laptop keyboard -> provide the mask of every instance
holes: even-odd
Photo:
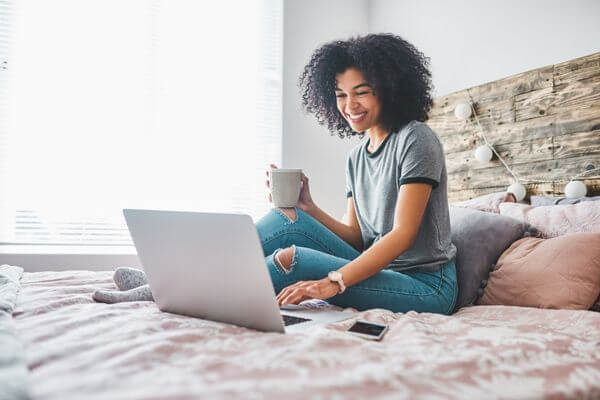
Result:
[[[282,314],[284,325],[287,326],[303,322],[308,321],[310,321],[310,319],[308,319]]]

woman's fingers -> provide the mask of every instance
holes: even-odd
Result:
[[[292,285],[288,286],[281,291],[276,298],[279,305],[290,304],[296,304],[307,299],[311,298],[309,294],[311,291],[307,288],[313,285],[307,285],[305,281],[299,281]]]
[[[302,296],[302,289],[300,288],[296,288],[291,290],[290,289],[289,294],[288,294],[280,300],[280,305],[289,304],[297,304],[296,301],[298,298]]]
[[[269,176],[269,170],[272,169],[277,169],[278,167],[274,164],[270,164],[268,169],[266,171],[266,175]]]
[[[270,191],[270,184],[269,180],[266,180],[265,183],[267,188],[269,189],[267,193],[267,198],[269,203],[273,202],[272,201],[272,197]]]
[[[287,299],[290,295],[292,291],[294,288],[293,286],[289,286],[285,288],[277,295],[277,297],[276,298],[278,302],[279,305],[285,304],[282,302]]]

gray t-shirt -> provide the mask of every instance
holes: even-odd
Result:
[[[370,139],[354,147],[348,155],[346,169],[346,187],[347,197],[353,197],[355,210],[360,228],[365,250],[387,233],[393,229],[395,208],[400,186],[407,183],[422,182],[432,184],[432,190],[418,234],[413,246],[404,252],[385,268],[399,271],[411,269],[415,271],[437,271],[456,256],[456,248],[451,241],[451,236],[447,192],[447,177],[443,147],[436,133],[425,123],[413,120],[396,132],[390,133],[373,154],[367,150]]]

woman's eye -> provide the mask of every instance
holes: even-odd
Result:
[[[338,98],[341,98],[346,96],[343,94],[339,94],[335,96]]]
[[[358,92],[357,95],[362,95],[367,94],[370,92]]]

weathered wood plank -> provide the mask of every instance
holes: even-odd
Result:
[[[496,186],[483,188],[467,189],[456,191],[448,191],[449,203],[455,202],[472,199],[472,198],[496,192],[506,191],[508,185],[503,186]],[[555,191],[553,183],[544,183],[542,184],[526,184],[527,194],[525,199],[528,200],[531,195],[554,195]]]
[[[550,180],[554,181],[561,180],[568,180],[580,173],[588,169],[596,167],[600,167],[600,157],[593,155],[584,155],[586,156],[575,157],[538,162],[530,164],[522,164],[511,167],[519,177],[526,179],[537,180]],[[600,168],[593,173],[591,173],[585,178],[600,178]]]
[[[457,103],[469,100],[469,92],[475,103],[489,98],[489,102],[512,99],[515,95],[547,87],[553,87],[553,82],[554,66],[550,65],[510,76],[499,80],[482,84],[468,89],[455,92],[434,99],[434,106],[430,112],[431,118],[441,115],[453,115],[454,109]]]
[[[492,187],[483,188],[469,189],[454,191],[448,190],[448,199],[450,203],[455,202],[472,199],[473,198],[487,194],[492,193],[504,191],[506,190],[506,186],[494,186]]]
[[[562,180],[549,183],[541,183],[535,184],[533,183],[525,184],[527,191],[526,200],[533,195],[556,196],[564,195],[564,189],[569,180]],[[449,202],[456,202],[470,199],[487,194],[503,191],[507,189],[508,185],[504,185],[502,186],[486,187],[482,188],[455,190],[448,190],[448,196]],[[600,179],[580,179],[587,186],[587,196],[596,196],[600,195]]]
[[[465,131],[467,132],[462,132],[452,135],[443,137],[439,136],[443,145],[444,151],[447,154],[462,151],[467,151],[472,148],[474,149],[478,143],[482,140],[480,135],[475,131]]]
[[[554,88],[546,88],[542,89],[515,96],[515,122],[523,121],[542,116],[547,115],[546,109],[548,104],[553,100],[554,95],[555,97]]]
[[[600,129],[588,132],[582,132],[554,137],[553,139],[554,145],[554,158],[559,159],[579,156],[596,154],[600,156]]]
[[[553,137],[530,140],[494,146],[495,149],[508,164],[517,164],[528,163],[553,159]],[[464,151],[446,154],[446,164],[448,174],[463,171],[469,169],[483,169],[502,165],[499,159],[494,155],[491,161],[487,162],[480,162],[475,159],[474,153],[476,147],[484,142],[478,140],[477,145],[468,150]]]
[[[495,145],[500,145],[533,139],[564,135],[572,133],[590,131],[600,129],[600,104],[583,109],[573,109],[553,115],[545,116],[523,121],[519,121],[509,125],[497,126],[492,129],[486,129],[485,134],[489,141]],[[479,141],[480,136],[472,131],[467,133],[458,133],[454,135],[440,137],[446,153],[465,151],[473,148]]]
[[[588,55],[565,61],[560,63],[554,64],[554,71],[558,74],[567,74],[581,69],[588,68],[592,67],[600,69],[600,52],[596,52]]]
[[[579,179],[587,186],[587,192],[586,196],[596,196],[600,195],[600,179]],[[564,189],[569,181],[565,180],[561,181],[554,182],[553,194],[554,196],[564,195]]]
[[[492,98],[482,98],[475,101],[474,106],[479,122],[484,129],[489,129],[506,124],[511,124],[515,122],[515,109],[514,96],[508,99],[496,100]],[[472,123],[476,125],[477,123],[474,116],[471,117]]]
[[[481,98],[488,98],[493,97],[500,93],[505,97],[501,97],[504,99],[523,93],[547,87],[553,87],[553,80],[554,66],[550,65],[544,67],[538,68],[510,76],[501,80],[490,82],[468,89],[475,101]]]
[[[585,80],[600,75],[600,52],[554,65],[554,79],[555,85],[559,85],[565,83],[577,80]]]
[[[555,85],[560,85],[568,83],[575,81],[588,82],[600,82],[600,71],[595,68],[589,68],[573,72],[573,73],[561,76],[555,76]]]
[[[469,94],[465,89],[460,91],[454,92],[444,96],[433,98],[433,105],[429,113],[430,118],[434,119],[439,116],[445,115],[446,116],[454,115],[454,109],[458,103],[465,102],[469,102]]]
[[[478,131],[478,127],[473,122],[469,121],[463,121],[456,118],[452,114],[452,118],[448,117],[441,117],[433,119],[429,119],[426,123],[441,137],[459,134],[470,134]]]
[[[486,130],[496,126],[515,123],[515,114],[514,99],[495,100],[488,98],[477,100],[473,105],[473,107],[481,125]],[[452,113],[448,115],[442,115],[429,119],[427,122],[430,127],[436,131],[440,137],[473,132],[479,130],[475,117],[473,116],[468,120],[464,121],[457,118]]]
[[[543,161],[514,165],[509,165],[515,174],[524,181],[544,181],[548,182],[569,179],[591,167],[600,167],[600,157],[589,156],[585,156]],[[460,190],[499,185],[510,185],[514,180],[511,174],[502,166],[492,166],[494,167],[479,169],[470,169],[453,173],[448,175],[448,184],[449,190]],[[600,168],[595,174],[593,173],[585,178],[600,178]]]
[[[557,86],[552,90],[549,88],[515,96],[516,121],[521,121],[537,117],[543,115],[551,115],[566,111],[573,108],[586,108],[600,103],[600,82],[587,82],[576,81]]]

